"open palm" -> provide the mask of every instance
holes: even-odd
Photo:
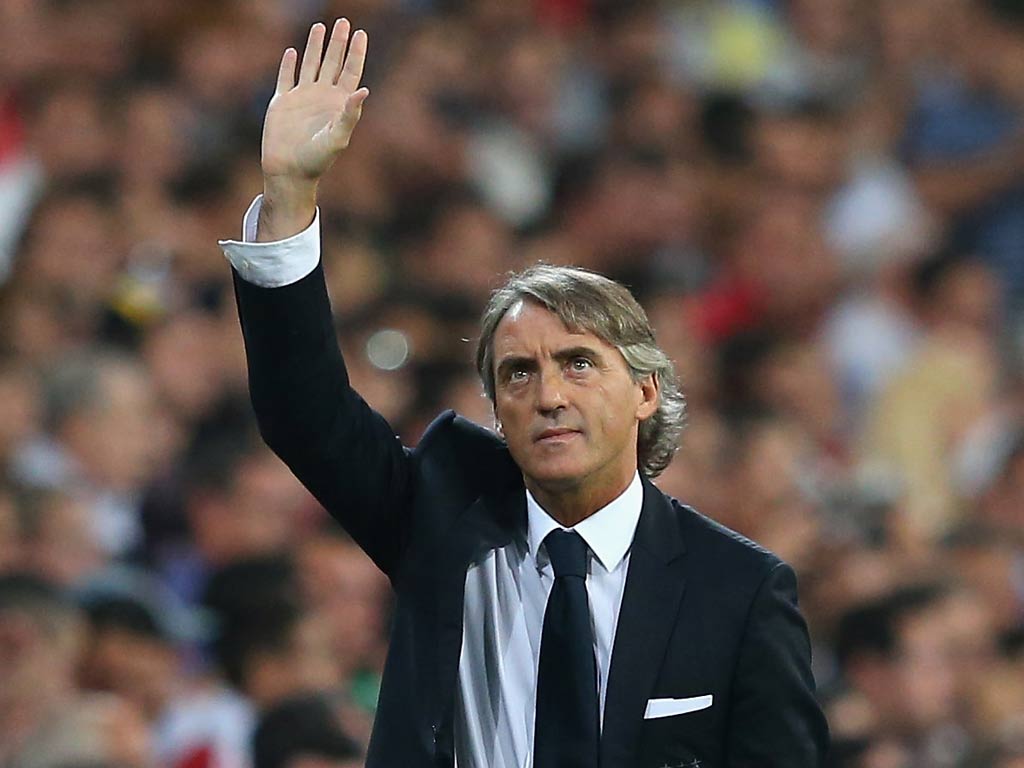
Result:
[[[297,51],[290,47],[282,57],[275,92],[268,107],[264,125],[262,149],[262,168],[265,176],[314,180],[319,178],[331,165],[339,152],[347,146],[353,130],[359,119],[363,102],[369,93],[368,89],[359,87],[364,65],[368,41],[365,31],[357,30],[349,40],[350,23],[340,18],[334,26],[324,54],[325,25],[318,23],[311,28],[296,81]]]

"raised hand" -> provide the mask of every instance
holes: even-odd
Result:
[[[349,40],[350,24],[346,19],[339,19],[334,26],[324,53],[325,26],[319,22],[311,27],[296,81],[297,50],[289,48],[283,53],[275,91],[268,107],[263,130],[262,165],[264,176],[264,202],[258,228],[258,240],[271,240],[289,236],[308,226],[313,217],[317,182],[348,144],[369,91],[360,85],[367,48],[367,33],[358,29]]]

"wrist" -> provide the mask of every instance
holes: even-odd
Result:
[[[256,242],[267,242],[282,240],[304,231],[312,222],[315,216],[317,193],[317,180],[264,176],[264,192],[257,225]]]

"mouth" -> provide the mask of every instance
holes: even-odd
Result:
[[[549,428],[539,433],[535,439],[536,444],[551,445],[567,442],[581,433],[579,431],[566,428]]]

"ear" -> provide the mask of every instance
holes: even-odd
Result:
[[[652,373],[641,379],[638,383],[638,387],[640,399],[637,405],[636,415],[637,421],[644,421],[655,413],[658,407],[660,400],[660,386],[656,374]]]

